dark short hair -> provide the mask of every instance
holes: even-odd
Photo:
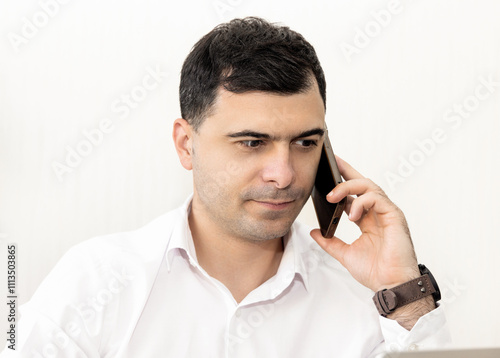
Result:
[[[263,19],[255,17],[246,17],[218,25],[196,43],[187,57],[182,67],[179,92],[180,98],[181,115],[197,131],[204,119],[209,115],[217,97],[217,93],[220,87],[235,93],[243,93],[249,91],[262,91],[287,95],[305,92],[317,81],[320,94],[326,107],[326,83],[323,71],[314,49],[302,36],[288,27],[270,23]]]

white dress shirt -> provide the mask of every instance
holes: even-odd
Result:
[[[315,357],[374,357],[385,350],[405,350],[439,348],[449,342],[449,333],[441,306],[421,318],[409,332],[395,321],[379,316],[372,300],[373,292],[359,284],[338,262],[323,251],[309,235],[310,229],[295,221],[285,240],[285,249],[277,274],[246,296],[238,305],[225,285],[210,276],[199,266],[187,218],[191,201],[190,197],[183,206],[160,217],[139,230],[98,237],[79,244],[67,252],[41,285],[30,301],[21,307],[21,321],[18,327],[17,352],[6,348],[1,356],[44,357],[215,357],[260,357]]]

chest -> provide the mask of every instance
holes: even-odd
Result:
[[[259,357],[364,357],[382,340],[378,322],[366,304],[346,288],[320,287],[313,282],[307,291],[299,281],[293,281],[275,297],[272,282],[267,283],[256,292],[251,303],[243,301],[239,306],[221,284],[201,275],[194,275],[190,271],[176,276],[163,272],[159,276],[138,320],[122,357],[232,357],[236,358]]]

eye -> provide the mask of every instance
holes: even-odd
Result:
[[[301,140],[297,140],[296,143],[300,146],[304,148],[312,148],[317,146],[317,142],[316,140],[302,139]]]
[[[261,140],[245,140],[239,142],[242,146],[250,148],[256,148],[261,146],[265,143]]]

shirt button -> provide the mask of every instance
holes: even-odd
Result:
[[[235,312],[235,315],[238,319],[241,315],[241,310],[239,309],[238,308]]]
[[[410,351],[417,351],[419,347],[418,346],[418,345],[414,343],[412,344],[408,347],[409,352]]]

